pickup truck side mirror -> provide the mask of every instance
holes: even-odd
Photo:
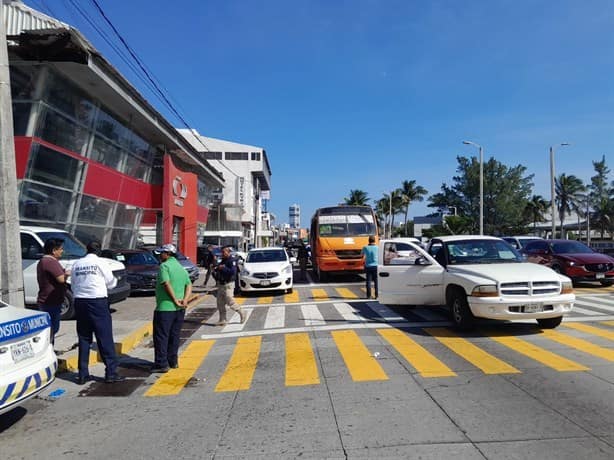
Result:
[[[431,265],[431,263],[424,257],[417,257],[414,263],[416,265]]]

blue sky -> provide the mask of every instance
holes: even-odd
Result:
[[[534,193],[550,198],[549,146],[568,141],[571,145],[556,150],[556,172],[576,175],[587,182],[594,173],[592,162],[605,158],[614,170],[614,3],[607,1],[429,1],[401,0],[303,1],[97,0],[110,19],[165,88],[184,118],[203,135],[265,147],[272,168],[272,191],[268,209],[277,215],[277,223],[288,222],[288,207],[295,202],[301,206],[301,226],[308,226],[311,214],[318,207],[341,202],[351,189],[363,189],[373,200],[400,186],[403,180],[415,180],[433,195],[456,174],[456,156],[477,156],[477,149],[461,144],[465,138],[480,144],[485,148],[485,161],[492,156],[508,166],[525,165],[534,177]],[[76,26],[171,122],[180,125],[74,8],[75,2],[107,31],[91,0],[27,0],[27,4]],[[425,202],[411,205],[410,217],[431,212]]]

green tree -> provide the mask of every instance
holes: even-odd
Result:
[[[533,195],[526,205],[523,214],[525,221],[533,224],[534,230],[536,227],[538,222],[546,222],[545,216],[549,209],[551,205],[550,201],[546,200],[540,195]]]
[[[401,202],[402,206],[404,206],[404,222],[405,236],[408,236],[407,228],[408,214],[409,207],[412,202],[423,201],[424,197],[428,192],[423,186],[417,185],[415,180],[410,180],[408,181],[403,181],[400,189],[401,195],[400,194]]]
[[[580,179],[574,175],[567,175],[563,173],[559,177],[555,179],[555,200],[560,221],[561,227],[561,233],[562,237],[566,238],[566,235],[564,231],[564,220],[566,215],[570,215],[572,210],[577,209],[579,203],[583,202],[582,194],[586,189],[586,188],[581,179]]]
[[[601,238],[603,239],[606,230],[612,230],[614,211],[614,181],[611,188],[608,185],[610,170],[606,164],[605,156],[602,156],[602,161],[592,162],[596,175],[591,177],[591,183],[589,186],[589,213],[592,207],[591,219],[593,223],[597,225],[600,231]]]
[[[520,165],[509,167],[491,157],[484,165],[484,234],[504,234],[511,228],[515,228],[522,225],[524,221],[523,215],[526,204],[529,200],[533,184],[533,175],[526,175],[526,167]],[[442,184],[441,192],[435,194],[429,197],[429,207],[444,209],[455,206],[459,215],[470,218],[471,224],[471,233],[477,233],[479,229],[479,161],[475,158],[457,157],[458,164],[457,171],[458,175],[453,176],[453,185]]]
[[[369,198],[367,193],[359,189],[354,190],[350,190],[349,197],[345,198],[344,199],[345,204],[350,205],[357,205],[361,206],[368,205]]]

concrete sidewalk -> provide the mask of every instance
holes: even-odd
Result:
[[[152,335],[153,327],[152,322],[153,312],[155,308],[155,296],[138,296],[129,298],[116,304],[111,304],[113,327],[113,333],[116,352],[120,355],[128,353],[146,338]],[[60,329],[55,339],[55,348],[58,359],[58,372],[74,371],[78,370],[78,339],[76,331],[76,322],[71,320],[61,322]],[[187,308],[186,313],[201,303],[207,295],[206,291],[198,282],[193,289],[193,295]],[[90,365],[103,362],[96,348],[96,343],[94,339],[89,360]]]

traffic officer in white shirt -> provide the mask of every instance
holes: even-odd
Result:
[[[117,282],[108,265],[98,257],[102,248],[99,242],[94,241],[87,244],[87,255],[74,263],[71,270],[71,284],[74,297],[76,316],[76,325],[78,337],[78,376],[77,383],[81,385],[92,379],[88,369],[90,349],[95,333],[97,346],[106,368],[105,377],[105,383],[115,383],[126,379],[117,373],[118,364],[114,346],[112,330],[112,322],[108,298],[108,289],[114,288]]]

